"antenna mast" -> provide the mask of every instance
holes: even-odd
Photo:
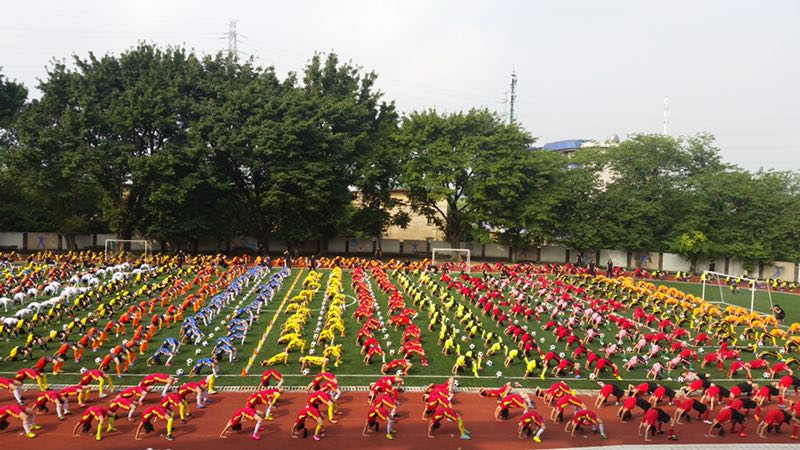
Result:
[[[515,123],[515,111],[516,93],[517,77],[514,69],[512,69],[511,82],[510,92],[509,107],[509,123],[511,124]]]
[[[237,20],[231,19],[229,22],[229,30],[227,34],[228,42],[228,57],[233,60],[237,59],[238,55],[238,43]]]

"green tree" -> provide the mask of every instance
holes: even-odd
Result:
[[[55,124],[62,124],[68,151],[82,170],[99,188],[102,195],[102,220],[124,238],[129,238],[141,224],[146,211],[146,203],[152,187],[160,182],[159,168],[152,166],[151,156],[187,145],[187,130],[193,120],[197,78],[201,73],[201,65],[194,55],[181,48],[162,48],[143,43],[116,56],[108,55],[99,58],[92,53],[86,58],[73,56],[74,70],[61,63],[55,63],[40,86],[43,93],[42,102],[50,102],[49,97],[54,97],[55,107],[46,119]]]
[[[6,78],[0,71],[0,193],[0,230],[16,231],[27,229],[31,226],[31,209],[26,207],[28,203],[19,180],[19,174],[11,163],[12,154],[19,145],[15,123],[24,106],[27,96],[27,89],[21,84]]]
[[[567,184],[563,182],[568,170],[568,160],[560,154],[547,151],[531,151],[518,152],[514,159],[500,157],[496,159],[494,164],[489,165],[484,178],[477,185],[472,199],[478,207],[478,216],[481,223],[490,229],[493,240],[511,248],[512,260],[516,260],[517,250],[554,241],[558,227],[559,208],[568,198]]]
[[[429,218],[443,233],[454,248],[459,247],[459,243],[466,234],[480,219],[480,205],[475,200],[477,192],[481,189],[488,194],[491,188],[482,188],[483,183],[494,182],[493,175],[498,174],[527,152],[534,139],[517,125],[506,125],[499,116],[484,109],[473,109],[467,112],[440,114],[433,110],[412,113],[403,122],[401,129],[401,141],[409,153],[405,171],[404,182],[413,209]]]

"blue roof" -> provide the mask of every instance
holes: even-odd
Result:
[[[576,150],[581,148],[582,144],[592,141],[584,139],[573,139],[571,140],[564,140],[547,143],[544,144],[543,149],[553,151]]]

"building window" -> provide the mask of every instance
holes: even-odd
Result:
[[[433,218],[429,217],[427,217],[427,225],[431,226],[435,225]]]

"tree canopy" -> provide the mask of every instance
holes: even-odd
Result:
[[[800,259],[800,173],[789,171],[748,171],[724,162],[711,134],[677,137],[652,134],[632,135],[618,145],[582,149],[572,156],[535,148],[536,139],[529,131],[484,108],[444,113],[431,109],[401,114],[376,86],[377,75],[332,54],[313,54],[305,66],[282,77],[272,68],[220,54],[200,56],[184,48],[141,43],[119,54],[74,56],[70,62],[54,62],[38,86],[41,97],[29,100],[26,86],[0,76],[0,230],[58,231],[74,247],[77,233],[106,232],[163,240],[178,248],[203,240],[223,241],[241,235],[256,236],[261,243],[317,241],[324,252],[329,238],[350,236],[382,238],[390,226],[407,226],[412,211],[427,217],[455,248],[468,239],[505,244],[514,250],[551,243],[582,251],[606,248],[680,253],[695,262],[702,257],[733,256],[751,264]],[[399,201],[398,190],[407,194],[407,205]]]

